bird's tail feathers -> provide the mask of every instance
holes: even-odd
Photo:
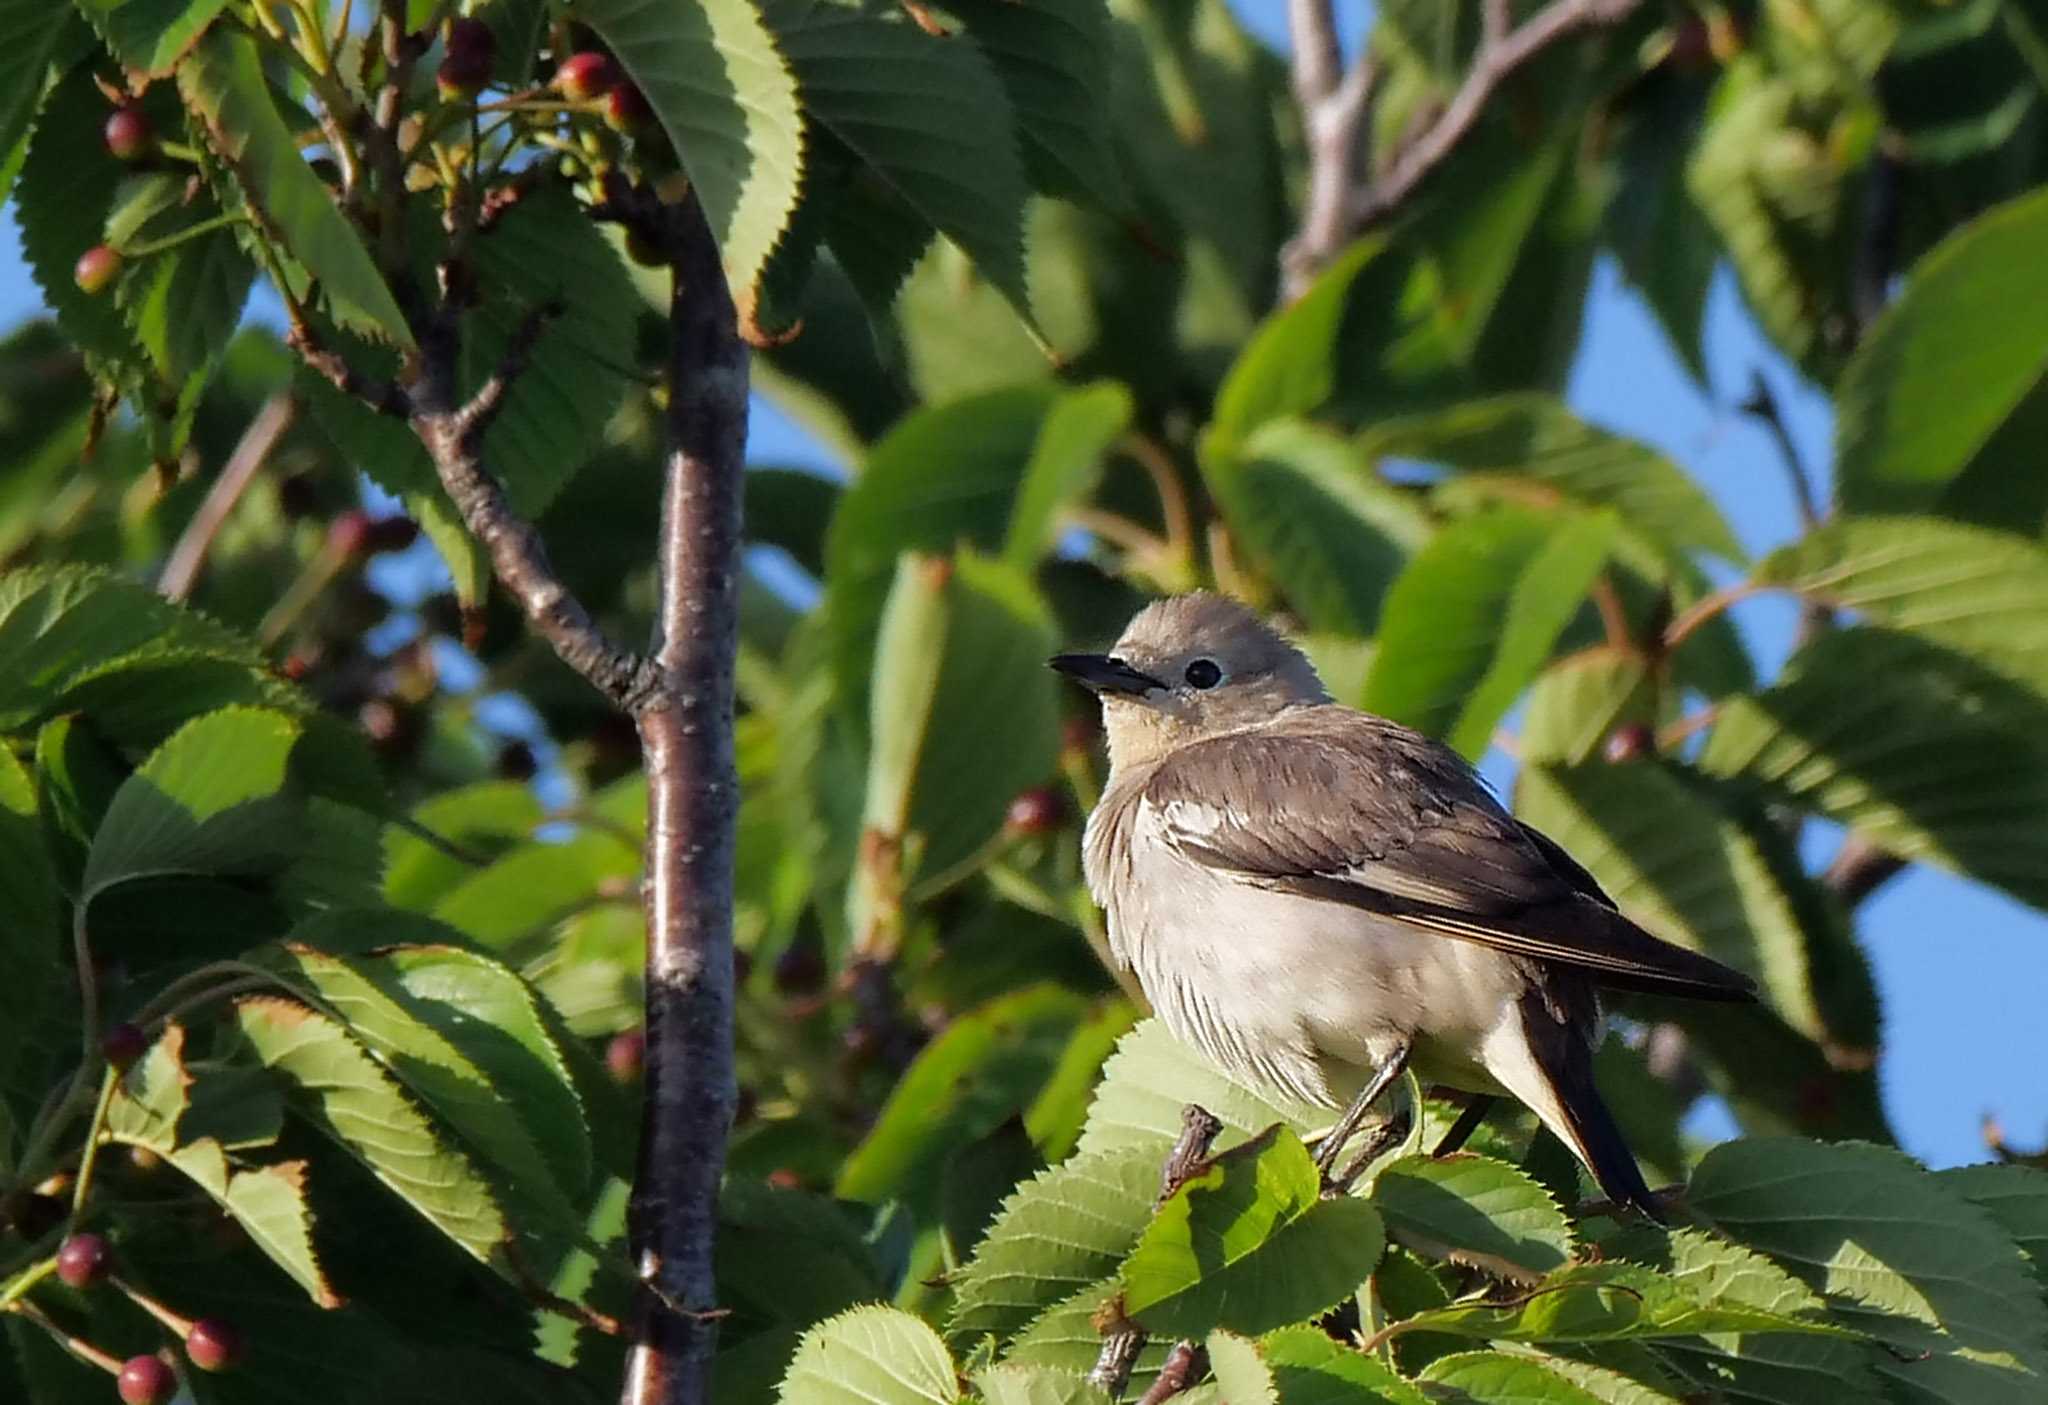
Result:
[[[1517,1098],[1531,1108],[1589,1169],[1602,1193],[1616,1205],[1631,1207],[1660,1224],[1665,1221],[1619,1128],[1599,1092],[1593,1077],[1592,1050],[1580,1032],[1553,1018],[1537,998],[1520,1010],[1520,1029],[1505,1029],[1488,1044],[1487,1069]]]

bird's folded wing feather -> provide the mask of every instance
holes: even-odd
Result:
[[[1349,709],[1315,707],[1268,726],[1216,737],[1181,748],[1160,765],[1144,787],[1142,801],[1166,841],[1189,859],[1265,887],[1335,901],[1530,958],[1570,964],[1610,987],[1704,998],[1743,999],[1755,989],[1745,976],[1705,957],[1657,939],[1620,915],[1589,874],[1552,841],[1519,823],[1500,806],[1460,757],[1413,731]]]

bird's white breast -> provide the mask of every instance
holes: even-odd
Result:
[[[1403,1042],[1413,1042],[1415,1068],[1423,1079],[1487,1092],[1498,1088],[1476,1060],[1489,1032],[1500,1026],[1524,988],[1521,972],[1502,954],[1337,903],[1276,891],[1203,865],[1182,853],[1169,835],[1204,833],[1200,807],[1181,804],[1164,816],[1137,793],[1109,794],[1089,822],[1089,882],[1107,917],[1112,950],[1134,973],[1168,1028],[1233,1073],[1327,1106],[1340,1104]]]

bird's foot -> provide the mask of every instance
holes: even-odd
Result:
[[[1409,1112],[1405,1108],[1391,1118],[1368,1131],[1342,1172],[1333,1176],[1329,1168],[1335,1163],[1337,1147],[1328,1147],[1328,1164],[1324,1164],[1319,1152],[1318,1165],[1322,1183],[1321,1197],[1327,1199],[1347,1195],[1352,1185],[1372,1162],[1406,1138],[1411,1130],[1412,1120]]]

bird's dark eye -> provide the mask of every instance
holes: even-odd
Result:
[[[1215,687],[1222,679],[1222,670],[1213,660],[1203,658],[1192,661],[1186,668],[1184,676],[1187,683],[1197,689],[1207,689]]]

